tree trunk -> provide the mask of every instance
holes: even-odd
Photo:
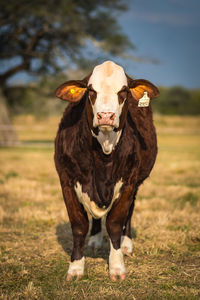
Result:
[[[19,141],[16,133],[12,124],[11,123],[9,116],[5,98],[5,97],[0,89],[0,145],[1,147],[8,146],[14,146],[19,145]]]

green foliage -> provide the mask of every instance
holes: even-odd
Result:
[[[162,114],[175,115],[199,115],[200,113],[200,90],[189,90],[179,86],[173,86],[175,87],[167,88],[161,87],[160,90],[160,94],[159,98],[152,101],[152,105],[154,109],[154,111],[156,111]]]
[[[1,69],[0,80],[0,84],[5,86],[9,78],[13,75],[21,71],[38,76],[42,74],[55,74],[57,71],[71,67],[73,64],[82,65],[85,59],[91,61],[97,58],[92,55],[87,54],[88,44],[96,49],[100,49],[103,55],[110,53],[116,55],[122,55],[133,46],[126,35],[122,33],[117,21],[117,13],[127,9],[127,6],[123,0],[99,0],[95,1],[87,0],[43,0],[31,1],[23,0],[19,1],[15,0],[9,0],[7,1],[0,1],[0,41],[0,63],[5,67]]]
[[[6,90],[7,102],[11,116],[25,114],[29,114],[33,115],[37,117],[43,117],[45,116],[61,114],[64,110],[67,104],[67,103],[58,99],[54,96],[54,92],[56,85],[53,85],[51,92],[46,90],[46,86],[45,84],[41,86],[12,87]]]

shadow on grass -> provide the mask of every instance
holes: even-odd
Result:
[[[56,228],[56,233],[58,242],[62,247],[65,252],[70,256],[72,251],[73,245],[73,239],[72,234],[71,227],[70,223],[66,223],[62,224],[59,224]],[[94,249],[87,246],[88,239],[89,237],[89,232],[88,234],[85,243],[84,255],[88,257],[95,258],[102,258],[108,260],[109,252],[110,251],[109,238],[105,228],[105,226],[103,226],[103,241],[102,245],[100,249]],[[131,230],[132,234],[132,238],[135,239],[136,237],[136,231],[133,227]]]
[[[70,256],[71,256],[71,254],[73,246],[73,239],[72,234],[71,227],[70,223],[66,223],[64,224],[59,224],[56,228],[56,233],[58,242],[62,247],[65,252]],[[104,236],[102,246],[100,249],[93,249],[87,246],[87,244],[89,235],[88,233],[85,243],[84,255],[88,257],[95,258],[101,258],[106,259],[108,258],[109,250],[109,246],[108,237],[106,236]]]

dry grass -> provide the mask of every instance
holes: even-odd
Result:
[[[53,140],[58,122],[56,118],[45,121],[36,121],[30,117],[21,117],[14,120],[21,140],[29,142],[19,148],[11,149],[0,149],[0,229],[1,233],[0,280],[0,299],[200,299],[200,145],[200,118],[162,117],[156,116],[155,121],[158,133],[159,153],[156,165],[151,176],[140,189],[132,222],[135,237],[133,242],[134,254],[132,258],[126,256],[125,261],[128,275],[126,281],[113,283],[108,279],[108,267],[107,263],[109,247],[107,235],[105,235],[102,249],[94,253],[86,248],[86,272],[83,280],[66,283],[65,276],[68,266],[72,244],[71,231],[62,197],[58,179],[53,162],[53,145],[46,142]]]

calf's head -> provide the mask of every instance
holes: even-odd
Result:
[[[90,128],[94,132],[100,131],[103,134],[120,131],[123,127],[128,109],[128,101],[133,101],[133,97],[137,101],[143,97],[145,91],[151,99],[157,96],[159,93],[158,89],[149,81],[141,79],[137,80],[133,80],[126,75],[122,67],[110,61],[107,61],[95,67],[91,75],[82,80],[74,81],[74,80],[66,82],[56,89],[56,96],[64,100],[71,102],[77,102],[81,100],[86,93],[86,98],[87,115]]]

